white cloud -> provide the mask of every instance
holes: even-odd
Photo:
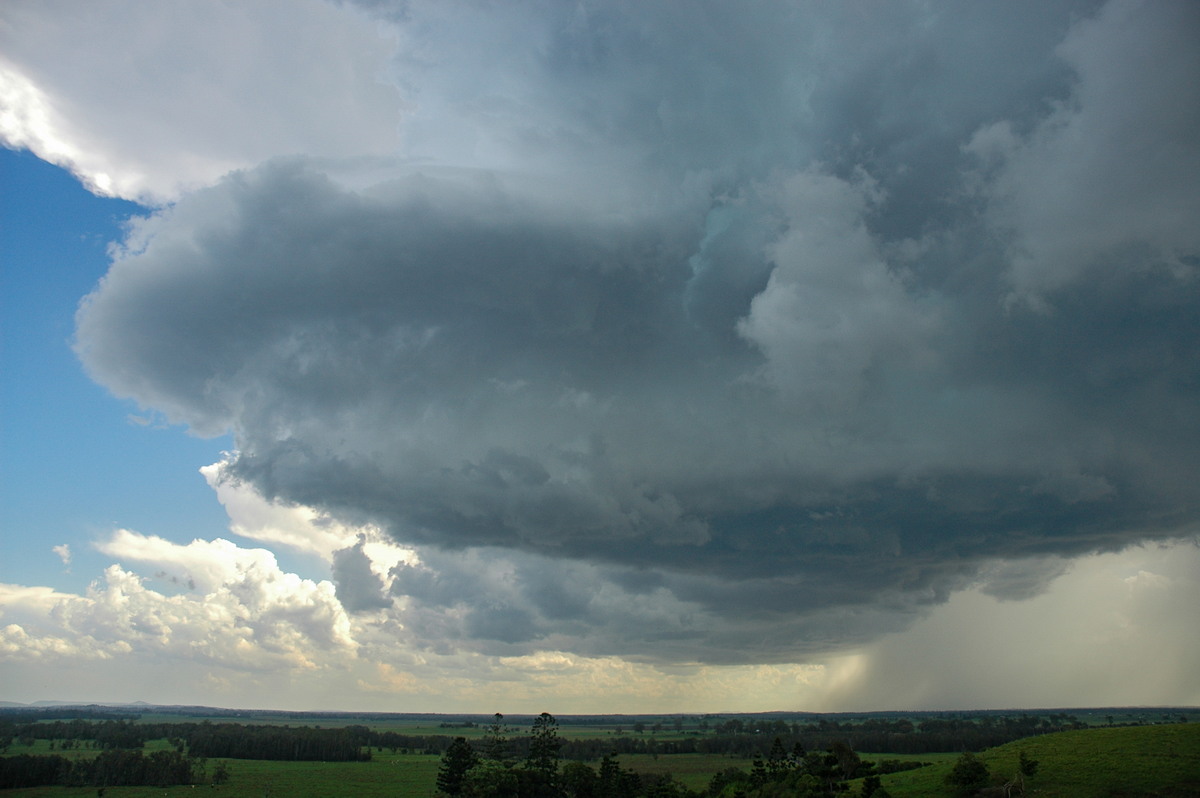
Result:
[[[13,0],[0,9],[0,134],[8,146],[28,148],[44,159],[68,167],[97,193],[155,202],[171,200],[186,188],[208,184],[227,172],[279,154],[302,152],[316,155],[363,156],[393,153],[397,145],[401,98],[387,80],[387,60],[396,43],[379,23],[351,5],[313,0],[240,4],[190,0],[163,4],[118,0],[86,4]]]
[[[320,514],[307,507],[268,501],[248,486],[234,481],[221,479],[221,463],[215,463],[199,469],[230,517],[230,531],[240,536],[263,543],[281,545],[330,560],[334,551],[354,543],[359,530],[348,527],[325,515]]]
[[[280,570],[270,551],[241,549],[224,540],[194,541],[186,546],[120,529],[98,547],[108,555],[160,569],[157,576],[176,588],[167,593],[148,588],[145,579],[119,565],[111,565],[83,596],[48,594],[36,590],[9,588],[4,593],[6,611],[25,616],[24,626],[10,625],[8,651],[12,657],[55,654],[105,658],[121,655],[162,657],[205,662],[248,670],[326,667],[353,650],[349,621],[329,582],[314,582]]]

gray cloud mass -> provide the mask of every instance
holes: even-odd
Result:
[[[972,584],[1009,599],[1034,595],[1063,570],[1058,559],[1197,532],[1200,453],[1200,125],[1200,7],[1189,3],[1049,3],[969,5],[618,4],[408,5],[393,75],[410,111],[400,124],[406,147],[364,188],[356,164],[292,156],[238,172],[134,224],[109,273],[78,311],[77,352],[98,382],[205,435],[233,430],[238,450],[223,472],[272,498],[309,505],[347,521],[378,524],[399,541],[427,547],[420,563],[396,566],[388,589],[406,598],[405,633],[420,641],[509,654],[544,648],[666,661],[779,661],[875,638]],[[359,544],[334,558],[340,597],[354,575],[372,576]],[[349,610],[384,606],[379,584],[358,582]]]

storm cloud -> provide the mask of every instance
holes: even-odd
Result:
[[[873,640],[973,585],[1009,599],[1033,597],[1061,572],[1060,559],[1197,533],[1200,460],[1200,125],[1200,10],[1191,3],[1089,4],[818,6],[783,4],[409,4],[402,14],[370,6],[399,36],[391,76],[404,100],[399,154],[370,161],[291,156],[240,170],[134,223],[107,276],[79,308],[76,349],[94,379],[204,436],[233,431],[236,447],[219,479],[359,525],[373,525],[422,556],[375,577],[361,543],[334,554],[334,577],[347,610],[385,609],[394,597],[412,642],[515,656],[544,649],[669,662],[774,662]]]

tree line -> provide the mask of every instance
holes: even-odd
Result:
[[[606,754],[623,755],[709,754],[743,757],[766,756],[775,737],[780,738],[787,749],[826,750],[840,740],[855,749],[880,753],[919,754],[951,750],[978,751],[1037,734],[1084,727],[1075,717],[1061,713],[1042,717],[1023,714],[1015,716],[968,718],[929,718],[915,724],[907,718],[872,718],[859,722],[820,721],[803,725],[777,720],[731,718],[715,725],[712,733],[677,735],[666,738],[642,734],[621,734],[559,741],[562,758],[577,761],[596,761]],[[56,741],[61,748],[84,746],[102,749],[138,749],[151,739],[168,739],[196,756],[283,760],[363,761],[369,759],[371,749],[437,754],[445,752],[452,739],[444,734],[414,735],[374,730],[362,725],[326,728],[310,726],[262,725],[205,721],[185,723],[137,723],[127,719],[65,719],[26,721],[19,716],[0,716],[0,751],[16,740],[30,742],[37,738]],[[525,758],[529,740],[522,737],[508,741],[512,757]]]
[[[69,759],[60,755],[32,755],[24,754],[0,758],[0,789],[48,786],[85,786],[98,787],[121,786],[167,786],[198,783],[203,780],[205,767],[203,762],[178,751],[162,750],[146,754],[140,751],[118,750],[107,750],[91,758]]]
[[[547,712],[535,719],[527,737],[511,737],[501,714],[497,713],[482,739],[472,742],[456,736],[441,758],[437,781],[438,792],[451,798],[711,798],[757,798],[834,796],[846,791],[849,779],[864,778],[862,798],[885,798],[878,775],[921,766],[925,763],[892,760],[879,763],[865,761],[844,741],[834,742],[827,750],[810,752],[797,742],[789,752],[780,736],[774,738],[765,756],[756,753],[751,769],[728,768],[714,776],[705,792],[696,792],[675,781],[669,774],[648,776],[620,767],[615,751],[604,752],[596,769],[582,761],[563,761],[568,742],[558,737],[556,720]]]

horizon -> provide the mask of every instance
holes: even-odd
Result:
[[[573,718],[694,717],[779,715],[792,716],[841,716],[860,717],[882,715],[958,715],[1013,713],[1034,714],[1060,714],[1066,712],[1157,712],[1167,710],[1200,711],[1200,706],[1150,705],[1127,706],[1057,707],[981,707],[962,709],[834,711],[820,712],[801,710],[771,710],[753,711],[721,710],[705,712],[625,713],[548,713],[557,718]],[[288,710],[267,708],[169,704],[165,705],[142,701],[122,702],[81,702],[42,700],[26,704],[0,700],[0,709],[37,709],[141,708],[172,710],[197,710],[188,714],[197,714],[204,709],[224,713],[250,713],[264,715],[306,715],[358,717],[363,716],[432,717],[493,719],[497,713],[475,712],[419,712],[398,710],[378,711],[366,710],[356,711],[309,709]],[[537,718],[542,712],[525,713],[499,713],[506,719]]]
[[[1200,4],[1083,0],[1005,4],[609,3],[279,0],[250,4],[8,1],[0,10],[0,415],[0,700],[62,693],[62,686],[105,701],[136,694],[153,705],[378,708],[454,713],[484,705],[695,713],[742,705],[749,712],[968,711],[975,706],[1200,706],[1200,170]]]

